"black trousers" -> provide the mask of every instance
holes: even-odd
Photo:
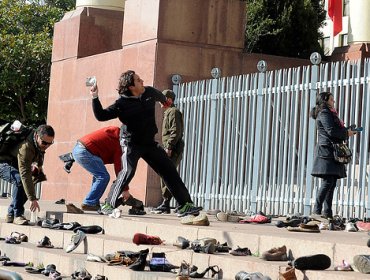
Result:
[[[317,214],[322,214],[326,216],[331,217],[333,216],[332,208],[332,204],[335,187],[336,187],[337,179],[335,176],[326,176],[322,178],[322,183],[320,188],[317,193],[314,209],[314,213]],[[323,214],[322,212],[323,209]]]
[[[136,171],[138,160],[141,158],[146,161],[151,168],[159,175],[161,176],[169,190],[179,205],[183,205],[188,202],[192,202],[190,195],[185,185],[179,175],[174,164],[163,149],[158,143],[154,142],[150,144],[143,145],[125,142],[122,147],[123,148],[122,161],[122,169],[119,173],[116,180],[111,187],[106,201],[115,208],[119,206],[120,202],[118,199],[123,192],[124,186],[128,185],[134,176]]]

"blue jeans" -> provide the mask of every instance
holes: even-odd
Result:
[[[75,161],[79,164],[91,174],[93,175],[91,188],[89,193],[86,196],[82,204],[91,205],[99,205],[99,200],[103,195],[106,188],[110,180],[110,176],[108,172],[102,159],[99,157],[90,153],[81,143],[77,143],[74,148],[72,152]]]
[[[24,215],[25,210],[24,205],[28,200],[21,181],[20,175],[18,170],[12,166],[6,163],[0,163],[0,178],[12,184],[12,200],[10,205],[8,209],[8,215],[18,217]]]

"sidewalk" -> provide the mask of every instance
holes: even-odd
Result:
[[[166,256],[171,263],[178,265],[184,260],[198,266],[200,271],[211,265],[217,265],[223,269],[223,279],[234,279],[235,274],[242,270],[249,272],[260,272],[274,279],[278,278],[279,272],[283,272],[288,262],[267,262],[255,256],[241,257],[236,257],[226,253],[211,254],[195,253],[191,250],[182,250],[171,245],[180,235],[191,241],[197,239],[207,237],[215,238],[221,243],[227,242],[230,247],[247,247],[257,256],[274,247],[285,245],[295,258],[302,256],[321,253],[329,256],[333,262],[331,268],[325,271],[306,271],[305,275],[301,271],[296,272],[298,279],[341,279],[345,280],[354,279],[370,279],[370,275],[353,272],[342,272],[333,270],[334,266],[340,264],[343,259],[351,263],[354,255],[363,254],[370,254],[370,249],[366,245],[369,237],[366,232],[323,231],[316,233],[289,232],[284,228],[278,228],[274,225],[277,219],[273,219],[272,224],[244,224],[230,223],[217,221],[214,216],[209,216],[210,226],[206,227],[189,226],[181,225],[180,220],[175,214],[161,215],[148,214],[143,216],[131,216],[127,214],[128,207],[122,207],[123,212],[121,218],[114,219],[89,211],[84,214],[67,214],[65,205],[59,205],[49,201],[40,201],[41,210],[40,216],[45,217],[46,213],[63,217],[63,222],[69,222],[76,221],[83,225],[98,225],[104,228],[105,234],[88,235],[89,253],[102,255],[120,250],[127,250],[138,251],[149,247],[151,252],[166,252]],[[176,274],[151,272],[134,272],[121,266],[114,267],[103,264],[87,262],[82,247],[67,255],[63,249],[52,249],[38,248],[34,245],[46,234],[50,238],[54,246],[65,248],[69,243],[73,232],[67,231],[46,229],[36,226],[20,226],[3,222],[10,199],[0,199],[1,219],[0,237],[8,236],[14,231],[21,232],[29,236],[29,242],[16,245],[0,242],[1,253],[5,253],[13,260],[46,264],[53,262],[64,275],[69,275],[79,267],[83,266],[92,274],[104,274],[111,279],[174,279]],[[137,246],[131,242],[133,235],[138,232],[158,236],[165,241],[165,245],[151,246],[143,245]],[[5,267],[18,272],[20,268]],[[28,273],[25,279],[32,279]],[[77,207],[80,203],[74,203]]]

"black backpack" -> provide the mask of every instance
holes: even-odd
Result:
[[[29,127],[22,125],[21,126],[17,131],[12,130],[11,126],[13,122],[7,122],[0,125],[0,154],[5,154],[9,153],[12,149],[20,143],[24,141],[29,135],[29,134],[33,132],[33,129]]]

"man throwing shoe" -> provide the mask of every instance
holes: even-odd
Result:
[[[30,133],[25,140],[16,145],[4,154],[0,154],[0,178],[12,184],[12,200],[8,210],[6,222],[21,225],[28,224],[28,220],[24,217],[25,208],[24,205],[28,200],[30,203],[29,209],[33,212],[40,209],[36,196],[35,185],[36,183],[47,180],[42,167],[43,164],[45,151],[53,144],[55,133],[53,128],[48,125],[40,125],[38,128]]]
[[[183,120],[183,116],[180,110],[175,107],[174,103],[175,99],[175,93],[171,90],[167,89],[162,92],[166,98],[169,106],[162,106],[164,110],[164,115],[162,125],[162,144],[167,154],[171,160],[174,164],[176,168],[178,167],[182,158],[184,147],[183,135],[184,125]],[[170,202],[172,198],[172,194],[167,187],[163,179],[161,179],[161,188],[163,201],[162,204],[152,210],[152,213],[158,214],[165,213],[170,213]]]
[[[155,135],[158,131],[155,121],[155,102],[159,102],[168,107],[166,98],[161,92],[152,87],[144,87],[142,80],[134,71],[130,70],[123,73],[120,77],[118,87],[119,98],[111,105],[104,110],[98,97],[98,88],[96,84],[90,88],[90,93],[93,99],[92,104],[94,114],[97,120],[101,121],[105,121],[117,118],[123,123],[121,130],[121,144],[123,148],[122,163],[122,169],[118,175],[117,179],[112,185],[105,204],[102,208],[102,213],[109,214],[115,207],[119,206],[119,197],[122,192],[125,185],[129,184],[135,173],[138,161],[142,157],[153,169],[157,174],[161,175],[170,191],[180,206],[179,211],[179,215],[184,215],[197,213],[203,208],[199,207],[194,207],[189,193],[178,173],[175,166],[164,151],[154,139]]]

